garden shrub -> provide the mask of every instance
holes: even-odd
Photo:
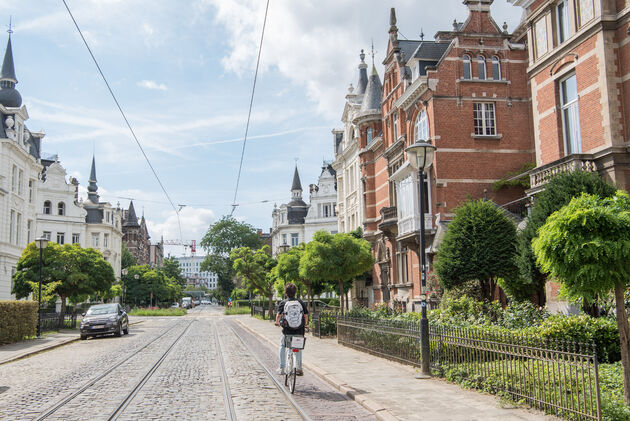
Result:
[[[36,333],[38,319],[37,314],[38,303],[34,301],[0,301],[0,344],[6,344],[20,341],[30,336],[34,336]]]
[[[504,310],[502,315],[501,326],[508,329],[521,329],[539,325],[551,315],[545,310],[539,308],[530,301],[525,301],[521,302],[513,302]]]

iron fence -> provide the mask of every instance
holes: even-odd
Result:
[[[253,306],[251,311],[251,315],[252,317],[256,315],[261,317],[264,320],[268,319],[272,321],[275,321],[275,313],[276,315],[275,309],[270,313],[268,309],[268,308],[261,306]]]
[[[521,335],[439,326],[430,326],[430,351],[431,365],[434,374],[464,383],[473,387],[502,395],[563,418],[575,420],[601,420],[601,410],[597,355],[595,345],[562,341],[548,341]],[[362,319],[339,316],[337,320],[337,334],[339,343],[356,349],[403,363],[421,366],[419,322]]]
[[[41,315],[41,331],[52,331],[62,329],[75,329],[77,326],[77,313],[66,313],[63,319],[63,323],[60,323],[60,313],[43,312]]]
[[[337,326],[338,310],[324,310],[320,311],[314,311],[311,318],[312,323],[311,324],[312,334],[317,337],[328,336],[335,336],[337,333]]]

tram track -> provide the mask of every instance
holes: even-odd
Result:
[[[71,394],[55,404],[36,418],[37,421],[45,420],[78,397],[94,386],[124,364],[140,354],[144,350],[162,338],[177,327],[182,325],[184,322],[175,324],[153,339],[132,353],[122,360],[114,364],[99,375],[93,378]],[[183,331],[171,345],[161,356],[159,360],[154,364],[149,372],[142,378],[145,383],[159,366],[166,356],[188,329],[194,320],[191,320]],[[144,383],[138,387],[138,384],[121,405],[128,401],[130,402],[133,397],[129,398],[131,394],[135,395],[141,388]],[[109,419],[111,420],[116,418],[111,418],[118,412],[114,412]]]

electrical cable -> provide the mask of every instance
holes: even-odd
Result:
[[[247,120],[240,161],[236,184],[230,217],[233,215],[235,210],[238,205],[236,202],[240,181],[244,156],[250,122],[256,85],[262,48],[268,12],[269,4],[270,0],[267,0],[266,5],[258,53],[252,89]]]
[[[118,109],[121,114],[135,141],[156,179],[167,199],[173,208],[177,216],[180,236],[180,240],[183,241],[180,217],[179,216],[179,212],[170,197],[167,191],[145,152],[130,123],[110,85],[83,34],[79,26],[66,1],[67,0],[62,0],[62,1],[68,12],[87,49],[101,76]]]

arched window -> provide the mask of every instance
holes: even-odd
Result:
[[[65,206],[64,202],[59,202],[58,205],[58,215],[62,216],[65,215]]]
[[[500,60],[498,56],[493,56],[492,59],[492,75],[494,80],[501,80],[501,71]]]
[[[478,65],[478,79],[481,80],[485,80],[486,78],[486,60],[484,56],[480,55],[477,57]]]
[[[427,116],[425,110],[422,110],[418,116],[414,128],[414,141],[416,142],[421,141],[425,141],[429,139],[429,129]]]
[[[44,203],[43,213],[47,215],[51,214],[51,202],[47,200]]]
[[[373,130],[372,128],[368,128],[367,131],[367,143],[368,145],[372,142],[373,138]]]
[[[471,75],[471,59],[469,55],[465,55],[462,57],[463,61],[463,78],[466,79],[470,80],[472,76]]]

